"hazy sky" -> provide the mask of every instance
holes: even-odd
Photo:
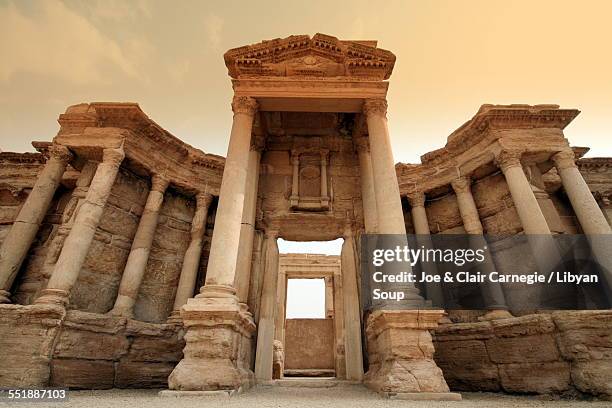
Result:
[[[57,117],[70,104],[93,101],[135,101],[159,124],[183,140],[207,152],[225,155],[231,119],[231,85],[221,56],[226,49],[293,34],[325,33],[344,39],[377,39],[380,46],[398,55],[389,91],[389,118],[396,161],[415,162],[422,153],[441,147],[450,133],[471,117],[483,103],[554,103],[583,112],[565,132],[572,144],[592,146],[591,156],[612,156],[609,138],[612,127],[612,1],[464,1],[284,1],[74,1],[0,1],[0,148],[5,151],[31,150],[30,140],[50,140],[58,130]]]

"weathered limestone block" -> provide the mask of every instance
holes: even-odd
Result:
[[[508,364],[503,364],[499,366],[501,385],[506,392],[529,393],[547,394],[552,393],[560,393],[570,388],[570,367],[569,363],[562,361],[552,361],[554,362],[530,363]]]
[[[166,388],[168,383],[168,377],[176,365],[172,363],[155,362],[120,361],[116,367],[116,374],[114,386],[118,388]]]
[[[560,357],[553,335],[540,335],[538,336],[527,336],[508,338],[495,338],[486,341],[486,346],[491,357],[492,362],[497,363],[526,363],[549,362],[558,361]]]
[[[0,358],[3,362],[0,366],[0,387],[25,387],[44,386],[48,384],[50,371],[49,367],[54,341],[58,333],[64,314],[64,309],[46,306],[0,305]]]
[[[115,360],[126,354],[129,346],[127,338],[122,334],[112,334],[70,329],[63,329],[58,339],[54,353],[54,358],[78,358],[94,360]]]
[[[434,350],[428,329],[434,329],[443,312],[438,310],[388,311],[378,310],[369,316],[366,331],[370,364],[369,370],[366,374],[364,383],[371,389],[384,394],[425,392],[442,393],[448,393],[449,389],[440,370],[433,359]]]
[[[148,337],[135,337],[131,345],[127,358],[132,361],[137,362],[176,362],[180,361],[183,355],[182,350],[185,344],[178,336],[170,338]]]
[[[612,361],[608,359],[602,360],[580,361],[571,363],[571,378],[574,386],[580,391],[597,396],[603,399],[612,400]]]
[[[51,364],[51,372],[50,385],[57,387],[68,387],[72,389],[108,389],[113,388],[115,375],[114,362],[110,361],[96,360],[68,359],[54,359]]]

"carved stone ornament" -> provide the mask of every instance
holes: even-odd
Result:
[[[426,195],[422,192],[415,192],[407,195],[407,198],[411,207],[415,208],[416,207],[424,207],[426,199],[425,196]]]
[[[471,182],[471,178],[468,176],[462,176],[457,178],[451,182],[451,185],[453,189],[456,193],[465,193],[470,192]]]
[[[246,96],[234,96],[231,106],[234,113],[235,114],[243,113],[252,116],[254,116],[258,108],[258,103],[254,98]]]
[[[377,47],[375,41],[342,41],[335,37],[318,33],[311,38],[307,35],[296,35],[281,39],[276,39],[232,49],[225,53],[224,58],[229,74],[232,78],[269,77],[349,77],[382,80],[389,78],[393,69],[396,57],[392,52]]]
[[[103,150],[103,163],[107,163],[118,167],[124,159],[125,155],[123,148],[107,148]]]
[[[381,99],[366,99],[364,102],[363,109],[364,113],[368,116],[375,115],[386,117],[387,109],[388,105],[385,99],[379,98]]]
[[[567,149],[569,150],[564,150],[553,155],[552,159],[558,169],[565,169],[573,167],[576,167],[575,156],[574,151]]]
[[[495,157],[495,162],[499,168],[503,171],[511,167],[516,167],[521,166],[521,159],[523,152],[519,150],[503,150]]]
[[[69,149],[65,146],[57,144],[52,144],[49,149],[49,153],[50,157],[54,158],[60,161],[65,163],[69,161],[73,158],[73,155]]]

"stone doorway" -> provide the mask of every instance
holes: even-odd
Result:
[[[343,328],[344,324],[340,249],[342,245],[342,238],[335,241],[323,242],[278,242],[282,252],[290,252],[280,254],[278,273],[278,304],[275,340],[274,378],[279,379],[285,377],[330,377],[345,378],[344,339]],[[299,252],[324,252],[327,254],[315,253],[295,253]]]

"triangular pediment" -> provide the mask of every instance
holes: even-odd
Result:
[[[232,78],[265,76],[270,77],[278,76],[301,77],[356,77],[381,80],[389,78],[395,62],[395,57],[391,52],[375,47],[375,41],[342,41],[334,37],[322,34],[316,34],[311,38],[306,35],[291,36],[283,39],[270,40],[255,44],[232,49],[225,53],[224,57],[229,73]]]

